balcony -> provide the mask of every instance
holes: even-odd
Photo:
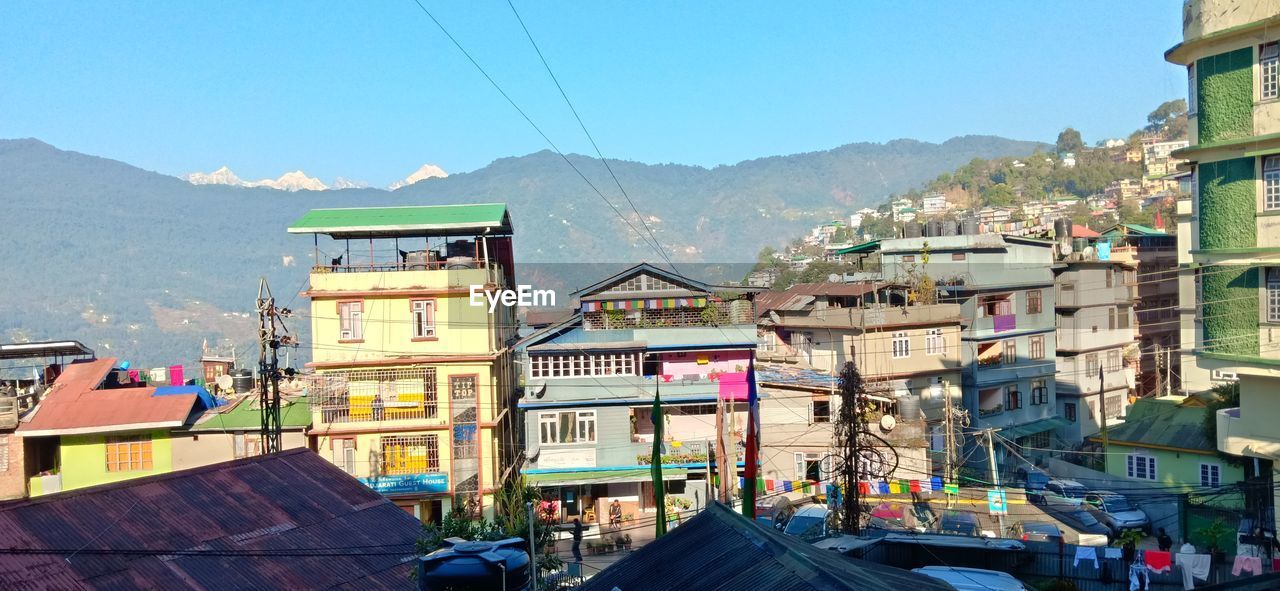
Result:
[[[1107,305],[1130,302],[1138,298],[1138,286],[1118,283],[1111,288],[1095,289],[1077,289],[1075,285],[1069,284],[1059,284],[1057,291],[1056,306],[1060,308],[1072,308],[1088,306]]]
[[[1280,459],[1280,434],[1266,423],[1272,417],[1262,416],[1252,420],[1245,419],[1242,415],[1240,407],[1219,410],[1216,414],[1217,448],[1222,452],[1235,455],[1275,460]]]
[[[472,285],[482,285],[501,282],[503,276],[500,267],[495,262],[487,265],[480,261],[473,261],[464,265],[460,264],[452,266],[387,264],[374,263],[345,266],[316,266],[311,270],[309,295],[320,295],[331,292],[356,291],[383,291],[462,288]]]
[[[436,392],[436,376],[434,368],[418,368],[387,370],[363,370],[326,374],[312,374],[303,377],[310,393],[309,398],[316,424],[361,424],[372,429],[382,423],[402,423],[408,421],[428,421],[441,425],[448,423],[441,415]]]
[[[1105,327],[1091,327],[1076,328],[1065,322],[1059,329],[1057,335],[1056,348],[1060,351],[1083,351],[1099,349],[1106,347],[1126,345],[1134,341],[1136,333],[1135,329],[1124,325],[1111,330]]]

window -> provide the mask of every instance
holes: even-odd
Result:
[[[1043,359],[1045,356],[1045,337],[1042,335],[1036,335],[1028,338],[1029,348],[1029,359]]]
[[[350,475],[356,475],[356,454],[355,439],[351,438],[333,439],[332,443],[334,450],[334,463]]]
[[[1022,408],[1022,398],[1021,393],[1016,386],[1005,386],[1006,409],[1011,410],[1016,410]]]
[[[1275,267],[1267,269],[1267,280],[1266,284],[1267,294],[1267,320],[1270,322],[1280,322],[1280,268]]]
[[[810,403],[810,411],[811,423],[829,423],[831,419],[830,412],[830,399],[815,400]]]
[[[1076,422],[1076,403],[1064,403],[1064,415],[1067,420],[1071,422]]]
[[[1197,112],[1197,94],[1196,75],[1195,64],[1193,63],[1187,67],[1188,76],[1188,115],[1195,115]]]
[[[1010,339],[1003,341],[1002,363],[1007,364],[1012,364],[1017,362],[1017,340]]]
[[[1117,350],[1111,350],[1106,353],[1107,367],[1108,371],[1117,372],[1122,368],[1121,353]]]
[[[539,413],[539,421],[540,443],[547,445],[587,443],[595,443],[597,438],[595,411],[561,411],[557,412],[545,412]]]
[[[262,442],[260,436],[251,436],[244,433],[235,433],[233,436],[233,454],[236,459],[258,456],[262,454]]]
[[[915,256],[913,255],[905,255],[902,259],[904,263],[914,263],[915,261]]]
[[[1220,486],[1221,472],[1220,465],[1214,464],[1200,463],[1200,482],[1202,487],[1216,488]]]
[[[951,258],[954,261],[964,261],[966,258],[966,253],[960,252],[952,253]]]
[[[538,355],[530,357],[530,378],[585,377],[598,376],[629,375],[634,376],[639,368],[637,352],[625,353],[566,355]],[[661,361],[657,358],[645,362],[646,370],[645,375],[655,375],[661,372]]]
[[[1046,383],[1045,380],[1034,380],[1029,384],[1031,385],[1030,396],[1030,404],[1034,406],[1037,405],[1047,404],[1048,400]]]
[[[811,452],[797,452],[794,454],[795,460],[795,476],[797,480],[818,481],[823,481],[829,473],[829,466],[823,465],[828,463],[823,458],[822,454]]]
[[[1098,375],[1100,373],[1099,360],[1097,353],[1090,353],[1085,355],[1086,368],[1085,373],[1086,378],[1091,378]]]
[[[1108,308],[1108,328],[1111,330],[1115,330],[1117,327],[1117,312],[1116,308]]]
[[[905,358],[909,357],[911,353],[909,336],[907,332],[902,331],[893,333],[892,344],[892,354],[893,358]]]
[[[114,436],[106,438],[106,472],[122,472],[148,470],[153,469],[152,444],[150,435],[135,435],[131,436]]]
[[[427,339],[435,337],[435,300],[414,300],[411,302],[413,333],[413,338],[418,339]]]
[[[1130,322],[1131,308],[1127,306],[1123,306],[1118,308],[1117,307],[1116,326],[1119,329],[1130,329]]]
[[[925,335],[926,355],[944,355],[946,352],[946,344],[944,335],[942,329],[938,328],[936,329],[927,329]]]
[[[1042,294],[1041,290],[1032,290],[1027,292],[1027,299],[1026,314],[1038,314],[1042,312]]]
[[[988,317],[1010,315],[1014,313],[1013,298],[1008,294],[996,296],[984,296],[980,302],[980,307],[983,315]]]
[[[1126,458],[1127,476],[1131,478],[1156,481],[1156,458],[1152,456],[1148,456],[1139,454],[1128,454]]]
[[[1264,209],[1269,211],[1274,210],[1280,210],[1280,156],[1267,156],[1264,161],[1263,171],[1264,189]]]
[[[1106,396],[1105,399],[1106,408],[1105,417],[1108,419],[1117,419],[1121,414],[1123,403],[1123,394],[1112,394]]]
[[[1265,100],[1280,98],[1280,75],[1280,45],[1274,42],[1263,45],[1260,49],[1259,67],[1260,71],[1260,99]]]
[[[362,340],[363,334],[362,302],[357,301],[355,302],[342,302],[338,304],[340,321],[340,340],[345,341],[357,341]]]
[[[429,435],[401,436],[390,436],[381,438],[381,474],[391,475],[400,474],[418,474],[440,471],[438,434]]]
[[[1114,287],[1114,272],[1112,268],[1107,268],[1104,273],[1105,277],[1105,285],[1108,289]]]

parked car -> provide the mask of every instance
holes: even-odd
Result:
[[[1113,536],[1118,536],[1121,531],[1134,529],[1148,531],[1150,523],[1149,518],[1144,512],[1132,505],[1125,496],[1109,491],[1102,490],[1088,493],[1082,506],[1101,523],[1109,528]]]
[[[920,514],[921,508],[904,503],[883,502],[871,508],[867,515],[866,522],[866,527],[891,531],[910,532],[925,532],[927,529],[924,524],[928,519],[928,514],[923,519]]]
[[[755,508],[756,520],[763,525],[771,526],[777,529],[783,529],[787,520],[794,514],[795,508],[791,500],[784,496],[779,495],[758,500]]]
[[[943,514],[939,521],[938,529],[938,533],[947,534],[953,534],[977,537],[981,536],[981,527],[976,515],[970,512],[947,510]]]
[[[1083,501],[1088,491],[1081,483],[1072,480],[1054,479],[1047,482],[1042,490],[1034,491],[1028,489],[1027,498],[1029,502],[1055,506],[1071,506],[1078,507]]]
[[[1046,513],[1059,521],[1075,530],[1079,535],[1078,545],[1095,546],[1105,546],[1110,543],[1111,535],[1111,530],[1096,519],[1086,510],[1077,508],[1078,509],[1059,510],[1047,509]]]
[[[826,538],[835,528],[832,522],[833,515],[829,515],[828,509],[825,505],[817,504],[811,504],[799,508],[787,522],[783,530],[784,534],[799,538],[804,541],[812,543]]]
[[[914,569],[911,571],[921,574],[946,582],[959,591],[1027,591],[1027,587],[1007,573],[983,569],[942,566],[928,566]]]
[[[1054,523],[1046,521],[1024,521],[1016,523],[1009,527],[1008,537],[1025,541],[1060,542],[1064,539],[1061,529]]]

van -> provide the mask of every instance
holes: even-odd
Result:
[[[912,569],[912,572],[925,575],[946,582],[959,591],[1027,591],[1027,587],[1009,574],[998,571],[982,569],[943,566],[928,566]]]

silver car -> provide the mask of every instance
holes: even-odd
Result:
[[[1148,530],[1150,523],[1148,516],[1142,511],[1130,503],[1125,496],[1109,491],[1090,491],[1085,497],[1083,507],[1101,523],[1109,528],[1116,535],[1125,530]]]

